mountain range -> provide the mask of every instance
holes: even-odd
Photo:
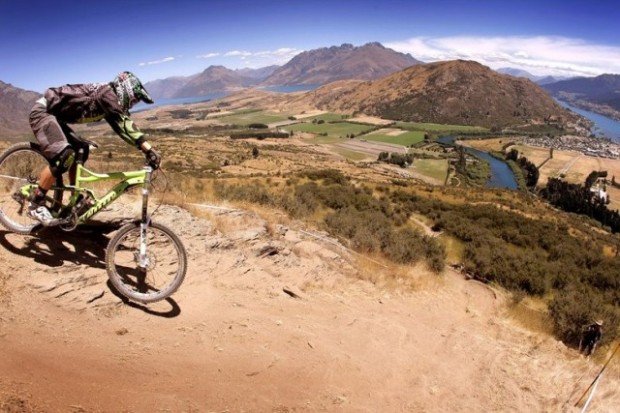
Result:
[[[604,115],[620,119],[620,75],[614,74],[604,74],[593,78],[580,77],[549,84],[544,86],[552,95],[580,107],[600,113]]]
[[[145,87],[155,99],[166,98],[177,98],[203,96],[213,92],[232,90],[244,87],[253,86],[259,83],[273,73],[280,66],[274,65],[256,69],[247,68],[232,70],[218,64],[217,66],[210,66],[202,72],[189,76],[176,76],[152,81],[145,83]]]
[[[552,76],[548,75],[540,76],[534,75],[530,73],[525,70],[517,68],[506,67],[495,70],[498,72],[503,74],[507,74],[516,77],[521,77],[526,78],[540,85],[548,84],[563,80],[569,79],[571,77],[561,76]]]
[[[28,123],[28,115],[35,102],[41,95],[35,92],[29,91],[15,87],[9,84],[0,81],[0,137],[11,137],[27,133],[30,131]]]
[[[272,75],[265,79],[264,85],[285,85],[308,84],[320,85],[339,80],[350,79],[371,80],[380,78],[401,70],[407,67],[422,63],[408,54],[400,53],[385,47],[379,43],[375,42],[358,47],[348,44],[326,48],[321,48],[303,52],[292,58],[288,63],[274,71]]]
[[[211,66],[201,73],[185,77],[173,77],[148,82],[144,85],[154,98],[175,98],[199,96],[218,91],[232,90],[243,87],[254,86],[314,84],[319,85],[342,79],[355,79],[368,80],[377,79],[421,62],[409,55],[397,52],[376,42],[357,47],[350,44],[345,44],[302,52],[283,66],[272,66],[256,69],[249,68],[233,70],[220,66]]]
[[[320,84],[324,86],[303,96],[312,104],[321,108],[352,113],[361,112],[393,119],[490,126],[505,126],[522,123],[535,118],[541,119],[550,116],[566,116],[567,112],[556,103],[545,91],[528,79],[541,83],[552,80],[548,77],[534,76],[520,69],[504,68],[494,71],[476,62],[460,60],[425,64],[406,54],[400,53],[376,43],[369,43],[358,47],[348,44],[317,49],[300,53],[283,66],[272,66],[256,69],[247,68],[234,70],[221,66],[211,66],[199,73],[189,76],[175,76],[146,83],[146,87],[156,99],[202,96],[218,91],[226,91],[255,86],[309,84]],[[576,78],[545,84],[545,88],[554,96],[579,106],[612,116],[620,117],[620,75],[603,75],[595,78]],[[0,133],[7,136],[29,132],[27,121],[28,113],[39,94],[14,87],[0,81]]]
[[[543,119],[553,116],[566,118],[572,115],[559,105],[539,86],[527,79],[500,74],[477,62],[472,61],[454,60],[413,66],[375,81],[344,81],[324,86],[308,94],[309,102],[322,109],[350,113],[362,113],[393,119],[408,121],[474,125],[479,125],[488,127],[517,125],[526,123],[533,119]]]

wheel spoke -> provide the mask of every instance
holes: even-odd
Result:
[[[148,302],[150,296],[161,299],[166,297],[165,293],[174,291],[185,275],[185,264],[186,260],[184,248],[170,234],[157,226],[149,226],[147,233],[146,268],[141,268],[139,255],[140,247],[140,229],[137,225],[122,232],[119,239],[115,239],[116,245],[113,250],[115,255],[112,261],[112,269],[109,261],[109,269],[112,273],[111,277],[117,276],[118,286],[125,295]]]
[[[29,183],[35,183],[40,173],[48,164],[47,160],[38,152],[31,148],[29,144],[18,144],[6,150],[0,159],[0,207],[3,224],[10,230],[21,233],[28,233],[38,224],[24,213],[26,200],[19,200],[13,198],[14,196],[21,197],[20,188]]]

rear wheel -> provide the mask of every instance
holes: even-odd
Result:
[[[139,221],[123,226],[109,243],[106,253],[106,264],[109,277],[112,284],[120,294],[136,302],[149,303],[159,301],[169,297],[179,288],[185,277],[187,264],[187,258],[185,249],[179,238],[168,228],[160,224],[150,222],[146,232],[146,261],[140,261],[141,229]]]
[[[20,190],[24,185],[36,183],[42,170],[50,164],[38,149],[37,144],[26,142],[13,145],[0,155],[0,223],[10,231],[22,234],[31,234],[42,226],[28,216],[28,200],[22,195]],[[56,190],[53,197],[57,201],[62,199],[62,190]]]

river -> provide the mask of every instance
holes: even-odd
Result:
[[[620,122],[608,117],[589,111],[575,107],[563,101],[557,100],[558,103],[564,107],[569,109],[585,117],[594,122],[595,127],[593,132],[598,136],[604,136],[609,138],[616,143],[620,143]]]
[[[463,146],[466,152],[479,158],[489,163],[490,167],[490,177],[486,184],[486,187],[491,188],[500,188],[516,190],[518,187],[514,174],[506,162],[500,160],[490,155],[486,152],[469,147]],[[437,141],[442,144],[455,146],[455,136],[442,136]]]

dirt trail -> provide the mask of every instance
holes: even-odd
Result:
[[[104,217],[105,224],[69,234],[49,231],[37,237],[23,237],[0,231],[0,273],[5,274],[7,294],[0,295],[0,411],[141,412],[174,411],[209,412],[255,412],[329,411],[382,412],[559,411],[580,377],[583,389],[597,368],[554,340],[520,329],[506,316],[503,296],[448,270],[441,278],[419,269],[411,272],[413,289],[381,287],[359,279],[358,264],[341,248],[306,237],[302,232],[284,226],[270,225],[254,214],[222,212],[211,221],[201,220],[176,207],[164,207],[156,218],[176,228],[186,245],[191,262],[185,283],[173,299],[153,306],[126,305],[105,285],[104,248],[117,223]],[[620,404],[616,379],[603,380],[591,411],[608,412]],[[131,216],[135,213],[127,207],[110,214]],[[300,300],[283,293],[284,286],[298,293]],[[267,246],[278,252],[264,255]]]

